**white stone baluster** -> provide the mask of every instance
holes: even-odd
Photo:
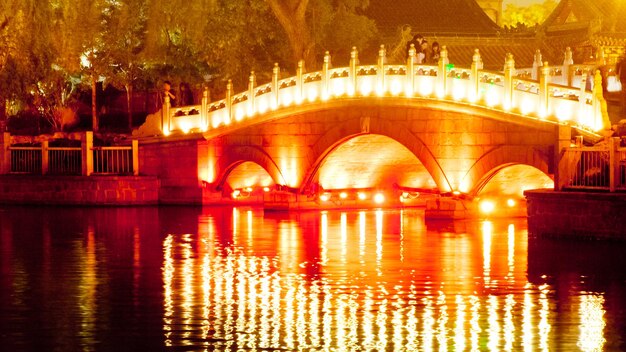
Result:
[[[278,63],[275,63],[272,72],[272,86],[273,100],[271,105],[273,110],[274,109],[278,108],[279,104],[279,89],[280,69]]]
[[[479,49],[475,49],[474,54],[472,60],[471,69],[470,84],[469,88],[468,97],[470,102],[476,102],[479,98],[479,90],[480,76],[479,71],[482,69],[483,65],[481,56],[479,52]]]
[[[209,125],[209,117],[208,119],[209,114],[208,110],[209,98],[209,94],[208,87],[205,86],[203,90],[202,98],[201,103],[201,123],[203,127],[203,130],[208,130],[210,126]]]
[[[349,68],[350,84],[348,88],[348,95],[353,96],[355,93],[357,85],[357,67],[359,63],[358,56],[358,51],[356,47],[352,47],[350,58]]]
[[[547,117],[548,113],[549,103],[549,86],[550,72],[550,68],[547,61],[542,64],[541,69],[541,73],[539,79],[539,104],[538,111],[539,117],[543,118]]]
[[[507,53],[505,62],[504,79],[504,92],[503,107],[505,111],[510,110],[513,106],[513,79],[515,75],[515,61],[513,56],[511,53]]]
[[[531,78],[534,80],[538,80],[541,74],[540,69],[543,66],[542,55],[539,49],[537,49],[534,55],[533,62],[533,69],[531,74]]]
[[[249,78],[248,87],[248,104],[247,108],[248,110],[248,116],[252,116],[255,112],[255,100],[256,76],[254,71],[251,71]]]
[[[571,51],[570,47],[567,47],[565,51],[562,72],[562,76],[564,84],[571,86],[572,82],[572,78],[571,67],[574,64],[573,59],[572,51]]]
[[[448,74],[447,70],[449,62],[447,49],[445,45],[443,45],[440,54],[440,58],[438,64],[436,95],[440,98],[443,98],[446,94],[447,90],[447,86]]]
[[[231,123],[233,114],[232,113],[233,87],[232,81],[230,78],[227,83],[226,94],[225,93],[226,114],[223,122],[226,126],[227,125]]]
[[[327,100],[329,97],[330,72],[329,71],[331,67],[331,57],[328,51],[326,51],[324,56],[322,68],[321,92],[321,96],[322,100]]]
[[[385,78],[386,50],[384,45],[381,45],[379,49],[379,53],[377,61],[377,74],[376,93],[380,96],[384,95],[385,89]]]
[[[415,75],[415,61],[416,49],[412,43],[408,52],[408,56],[406,66],[406,75],[405,90],[406,96],[410,97],[413,96],[414,89]]]
[[[304,97],[303,86],[304,82],[303,79],[305,61],[301,59],[301,60],[298,61],[296,72],[296,95],[295,99],[297,103],[301,103],[303,101]]]

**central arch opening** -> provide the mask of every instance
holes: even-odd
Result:
[[[368,194],[372,200],[378,194],[384,194],[385,199],[405,202],[417,198],[421,195],[437,193],[437,185],[427,170],[417,157],[406,147],[393,139],[383,135],[367,134],[351,138],[334,147],[332,151],[325,157],[318,170],[317,179],[322,193],[328,197],[339,196],[346,198],[356,195]]]

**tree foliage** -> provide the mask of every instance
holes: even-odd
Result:
[[[97,81],[126,92],[129,127],[132,123],[132,108],[131,99],[133,90],[158,87],[163,80],[184,81],[196,86],[207,84],[223,88],[227,79],[232,79],[238,88],[244,88],[251,70],[255,71],[260,82],[269,80],[273,63],[278,62],[283,69],[293,72],[299,59],[305,59],[309,69],[316,69],[325,50],[336,56],[348,58],[348,52],[353,45],[365,50],[376,35],[375,23],[360,13],[368,4],[367,0],[58,0],[2,0],[0,7],[0,123],[4,116],[5,101],[11,102],[12,106],[33,111],[47,119],[56,130],[62,126],[55,111],[61,108],[72,108],[80,91],[92,95],[92,116],[97,117],[95,93]],[[94,118],[94,129],[99,125]]]
[[[503,12],[502,21],[503,26],[511,28],[526,28],[533,27],[543,22],[552,12],[558,3],[556,0],[546,0],[542,3],[538,3],[527,6],[518,6],[511,4],[507,5]]]

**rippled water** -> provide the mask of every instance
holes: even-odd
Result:
[[[626,349],[626,246],[621,244],[528,239],[525,219],[426,224],[421,210],[276,213],[240,208],[149,207],[145,208],[6,208],[0,209],[0,350],[57,350],[334,350],[404,351],[495,350],[617,351]]]

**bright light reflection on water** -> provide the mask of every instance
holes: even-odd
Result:
[[[166,347],[183,350],[326,350],[473,351],[624,350],[626,286],[623,245],[582,242],[577,244],[528,238],[525,219],[508,219],[446,223],[426,223],[420,210],[271,213],[256,209],[208,208],[49,209],[43,208],[0,208],[0,346],[9,350],[118,350],[122,340],[125,348],[156,350]]]

